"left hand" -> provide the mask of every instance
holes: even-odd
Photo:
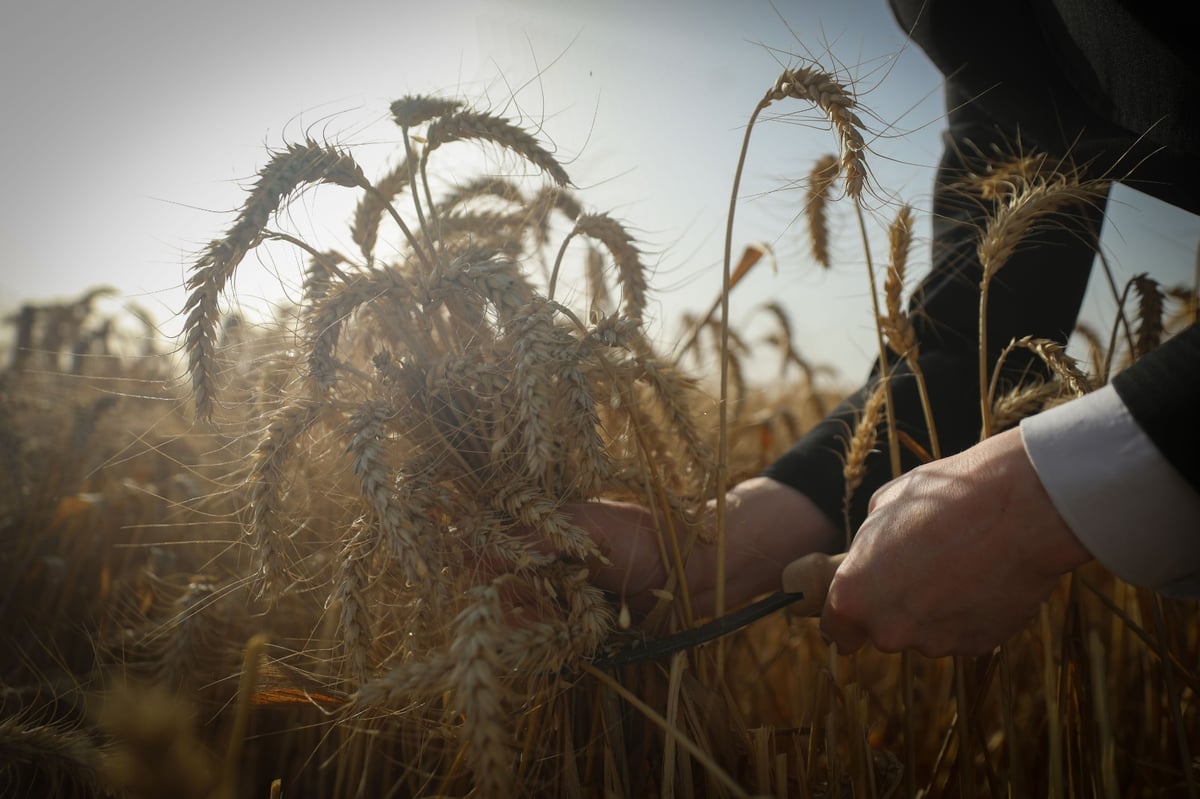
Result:
[[[1008,430],[956,455],[920,467],[881,487],[872,498],[867,516],[831,585],[821,621],[822,631],[846,654],[852,653],[869,640],[884,653],[912,649],[932,658],[950,654],[984,654],[1020,630],[1032,618],[1063,575],[1091,557],[1058,514],[1025,453],[1019,429]]]
[[[812,500],[794,489],[761,475],[741,482],[727,492],[727,573],[725,587],[727,608],[739,605],[761,594],[778,589],[781,565],[810,552],[835,552],[843,536]],[[589,533],[612,563],[596,570],[591,579],[600,587],[620,594],[636,616],[645,613],[657,602],[652,591],[664,584],[668,572],[660,557],[658,541],[660,523],[649,510],[629,503],[601,501],[571,504],[563,507],[574,523]],[[697,542],[686,564],[685,573],[695,612],[705,617],[715,614],[717,577],[716,546]],[[707,527],[702,539],[715,539],[715,505],[711,504],[699,522]]]

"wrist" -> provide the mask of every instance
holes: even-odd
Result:
[[[993,446],[999,454],[995,465],[1010,476],[1016,486],[1013,501],[1025,505],[1040,522],[1035,548],[1030,554],[1031,566],[1049,576],[1062,575],[1091,560],[1092,556],[1057,509],[1045,487],[1027,451],[1019,427],[1004,432],[984,442]]]
[[[726,608],[739,605],[764,593],[779,590],[782,568],[793,560],[815,551],[836,552],[842,547],[843,534],[812,500],[805,495],[771,478],[755,477],[739,483],[726,494],[726,554],[725,587]],[[694,602],[701,613],[707,615],[714,611],[717,579],[717,545],[701,543],[690,559],[687,571]],[[709,505],[710,542],[716,539],[716,511],[714,502]]]

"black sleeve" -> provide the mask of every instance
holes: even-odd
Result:
[[[1194,101],[1200,82],[1199,48],[1179,49],[1154,26],[1119,0],[1020,0],[999,4],[932,0],[889,0],[897,20],[946,77],[947,133],[934,189],[931,272],[915,292],[910,304],[942,455],[960,451],[979,441],[978,324],[980,269],[976,256],[977,235],[986,223],[988,204],[960,190],[964,176],[981,172],[992,159],[1031,149],[1078,167],[1084,176],[1115,178],[1189,211],[1200,212],[1200,123]],[[1067,342],[1085,292],[1107,197],[1065,209],[1037,229],[993,281],[989,291],[987,369],[1010,339],[1026,335]],[[881,365],[876,364],[866,386],[854,393],[764,473],[807,494],[839,526],[843,521],[842,453]],[[1196,368],[1193,332],[1167,353],[1119,378],[1116,387],[1157,444],[1184,410],[1175,405],[1196,400],[1158,396],[1164,370],[1179,370],[1171,385]],[[928,438],[914,381],[903,365],[894,369],[893,412],[899,428],[928,449]],[[871,493],[892,476],[882,430],[877,451],[867,462],[868,474],[850,504],[849,522],[853,530],[862,522]],[[1197,448],[1192,420],[1190,444],[1168,439],[1162,451],[1175,463]],[[1041,368],[1031,357],[1010,359],[1001,381],[1012,382],[1025,368]],[[1153,10],[1179,18],[1183,8],[1156,2]],[[916,466],[916,455],[902,451],[902,470]],[[1110,47],[1112,33],[1128,45]]]
[[[911,296],[909,311],[919,343],[919,365],[925,378],[942,455],[958,452],[978,442],[981,431],[978,370],[981,267],[976,256],[979,233],[986,224],[991,203],[965,189],[965,178],[984,169],[989,158],[1012,151],[1015,132],[996,124],[971,103],[959,104],[957,95],[951,94],[946,146],[936,179],[932,220],[932,270]],[[1065,343],[1074,326],[1088,281],[1106,198],[1100,195],[1088,204],[1074,205],[1045,220],[1028,246],[1021,246],[992,281],[988,302],[988,375],[1000,352],[1014,338],[1031,335]],[[877,361],[866,383],[763,473],[806,494],[839,526],[844,523],[843,453],[870,389],[880,372]],[[929,451],[930,441],[916,384],[905,364],[889,363],[894,376],[892,387],[893,414],[899,429]],[[868,475],[851,499],[849,518],[852,529],[862,522],[871,493],[892,477],[886,439],[881,428],[875,453],[867,459]],[[1002,382],[1009,383],[1042,366],[1024,352],[1006,358]],[[918,465],[920,459],[908,447],[901,450],[903,471]]]
[[[1162,454],[1196,491],[1200,493],[1200,324],[1195,323],[1138,360],[1113,378],[1113,386],[1136,421]]]

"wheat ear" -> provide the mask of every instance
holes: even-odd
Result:
[[[346,671],[353,685],[361,686],[366,682],[372,635],[372,615],[366,593],[371,580],[371,568],[377,544],[375,532],[369,524],[358,522],[355,532],[340,553],[339,578],[334,597],[340,608],[340,627],[346,660]]]
[[[831,188],[839,173],[839,162],[835,155],[829,154],[817,160],[809,174],[805,209],[812,253],[815,261],[821,266],[827,269],[831,266],[828,223],[827,219]]]
[[[438,204],[439,211],[448,212],[473,200],[484,198],[494,198],[510,204],[524,205],[526,200],[518,184],[507,177],[491,175],[484,175],[455,188],[443,196]]]
[[[882,420],[888,394],[887,387],[887,376],[882,376],[868,397],[848,444],[843,467],[844,490],[843,505],[846,539],[846,548],[849,549],[853,533],[850,518],[850,509],[853,496],[866,476],[866,461],[870,454],[875,451],[878,429]]]
[[[810,102],[824,112],[833,127],[841,146],[839,164],[848,197],[857,200],[863,191],[868,173],[865,157],[865,144],[862,132],[864,125],[853,109],[858,106],[851,90],[830,75],[814,67],[798,67],[784,70],[767,96],[770,101],[778,101],[788,97]]]
[[[1107,357],[1107,348],[1098,331],[1090,325],[1084,322],[1077,322],[1074,333],[1082,338],[1087,343],[1089,361],[1092,372],[1097,376],[1097,382],[1101,384],[1106,383],[1105,372],[1105,364]]]
[[[902,299],[906,268],[913,238],[912,229],[912,209],[906,204],[901,206],[889,229],[889,263],[884,282],[885,314],[878,318],[879,327],[892,351],[904,358],[916,381],[933,459],[941,458],[940,444],[926,382],[923,370],[918,359],[919,347],[914,328],[909,317],[902,307]]]
[[[890,261],[885,275],[884,292],[886,314],[879,320],[890,348],[901,357],[916,356],[918,347],[912,324],[902,307],[902,297],[908,253],[912,239],[912,212],[910,206],[903,204],[889,228],[889,245]]]
[[[575,226],[561,244],[551,274],[547,294],[553,300],[560,267],[568,244],[575,235],[583,235],[601,242],[609,251],[613,257],[622,288],[622,312],[626,317],[640,322],[646,303],[647,283],[640,253],[634,242],[633,236],[616,220],[605,214],[582,214],[576,220]]]
[[[543,147],[532,135],[505,119],[483,112],[457,110],[434,119],[426,131],[427,146],[422,161],[426,160],[428,155],[443,145],[451,142],[471,139],[490,142],[513,152],[541,169],[559,186],[568,186],[571,181],[565,170],[548,150]]]
[[[185,349],[188,354],[197,418],[211,418],[214,400],[214,381],[212,363],[216,347],[216,329],[220,313],[218,303],[220,294],[247,252],[257,244],[271,215],[277,211],[283,199],[304,184],[327,183],[354,188],[369,188],[369,184],[359,166],[348,153],[309,140],[302,144],[297,143],[274,155],[260,173],[234,224],[223,237],[210,243],[194,265],[186,284],[189,294],[183,311],[188,314],[184,325]]]
[[[355,208],[351,229],[351,237],[369,264],[372,260],[374,249],[377,242],[379,226],[388,204],[410,185],[410,170],[407,159],[391,170],[375,183],[375,191],[364,192]]]
[[[1028,182],[1023,181],[1000,202],[995,212],[990,215],[977,247],[977,254],[982,271],[979,318],[979,386],[982,423],[981,438],[991,436],[991,419],[992,394],[988,384],[987,363],[987,305],[990,283],[1007,263],[1018,246],[1044,217],[1072,204],[1093,201],[1106,190],[1110,182],[1101,180],[1081,180],[1076,173],[1058,174]]]
[[[81,795],[101,796],[107,794],[99,773],[103,753],[91,736],[77,727],[56,723],[42,723],[18,714],[0,720],[0,751],[3,757],[4,782],[20,784],[19,769],[23,767],[39,770],[55,795],[61,789],[64,795],[76,795],[75,790],[79,790]]]
[[[317,403],[301,400],[283,408],[272,417],[253,455],[253,463],[247,481],[250,485],[251,531],[254,535],[260,595],[278,591],[280,578],[287,574],[281,550],[282,536],[279,530],[282,505],[280,490],[285,483],[284,469],[295,442],[319,420],[323,409]]]
[[[512,762],[513,732],[508,711],[503,702],[503,690],[499,676],[502,669],[496,650],[506,633],[501,622],[501,611],[498,589],[493,585],[473,587],[468,593],[469,604],[454,621],[455,636],[449,650],[454,664],[450,680],[454,686],[453,707],[464,719],[463,731],[465,752],[474,777],[475,790],[479,796],[503,798],[512,794]]]
[[[1138,323],[1132,356],[1135,360],[1144,356],[1160,344],[1164,334],[1163,313],[1164,296],[1158,282],[1144,274],[1140,274],[1131,279],[1138,301]]]
[[[993,405],[993,434],[1013,427],[1023,419],[1045,409],[1064,395],[1064,384],[1059,381],[1036,381],[1026,385],[1019,386],[996,398]]]
[[[1049,339],[1025,336],[1009,343],[1001,353],[994,368],[992,379],[985,396],[985,402],[991,407],[995,401],[994,397],[999,381],[1001,368],[1008,356],[1014,349],[1023,348],[1035,353],[1063,382],[1068,390],[1075,396],[1081,396],[1090,392],[1093,388],[1091,380],[1079,367],[1076,361],[1066,354],[1064,345]]]
[[[335,355],[343,326],[351,316],[363,306],[384,297],[391,301],[389,313],[406,316],[412,313],[413,298],[416,292],[405,274],[394,268],[372,270],[344,284],[339,284],[305,314],[309,348],[307,360],[310,377],[320,389],[331,389],[336,383],[339,363]],[[420,328],[415,325],[398,324],[394,328],[413,336],[419,335]]]

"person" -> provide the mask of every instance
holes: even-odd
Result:
[[[980,267],[975,248],[988,205],[963,188],[993,160],[1021,148],[1078,171],[1081,178],[1113,178],[1193,213],[1200,213],[1200,68],[1178,5],[1120,0],[1026,0],[982,4],[945,0],[889,0],[895,19],[945,76],[946,142],[934,185],[932,267],[909,303],[943,459],[921,464],[910,446],[902,454],[903,474],[892,480],[886,442],[867,460],[868,473],[848,509],[854,539],[833,580],[821,618],[822,631],[845,654],[869,642],[884,652],[912,649],[928,656],[985,653],[1021,629],[1066,573],[1094,558],[1120,578],[1169,594],[1200,595],[1200,326],[1194,323],[1115,376],[1108,385],[982,440],[978,380]],[[727,496],[727,606],[780,587],[781,565],[809,553],[843,549],[843,444],[882,368],[877,362],[867,383],[760,475],[732,487]],[[1013,255],[990,288],[987,348],[991,364],[1011,339],[1028,335],[1064,342],[1073,330],[1095,256],[1108,196],[1103,192],[1059,212]],[[651,512],[637,505],[599,501],[571,508],[576,521],[608,549],[611,563],[594,578],[642,608],[667,574],[657,555]],[[891,364],[892,408],[899,428],[928,450],[929,440],[916,386],[903,362]],[[716,564],[713,548],[700,548],[685,567],[693,603],[703,613],[715,609]],[[1009,386],[1036,362],[1006,358],[1001,383]]]

